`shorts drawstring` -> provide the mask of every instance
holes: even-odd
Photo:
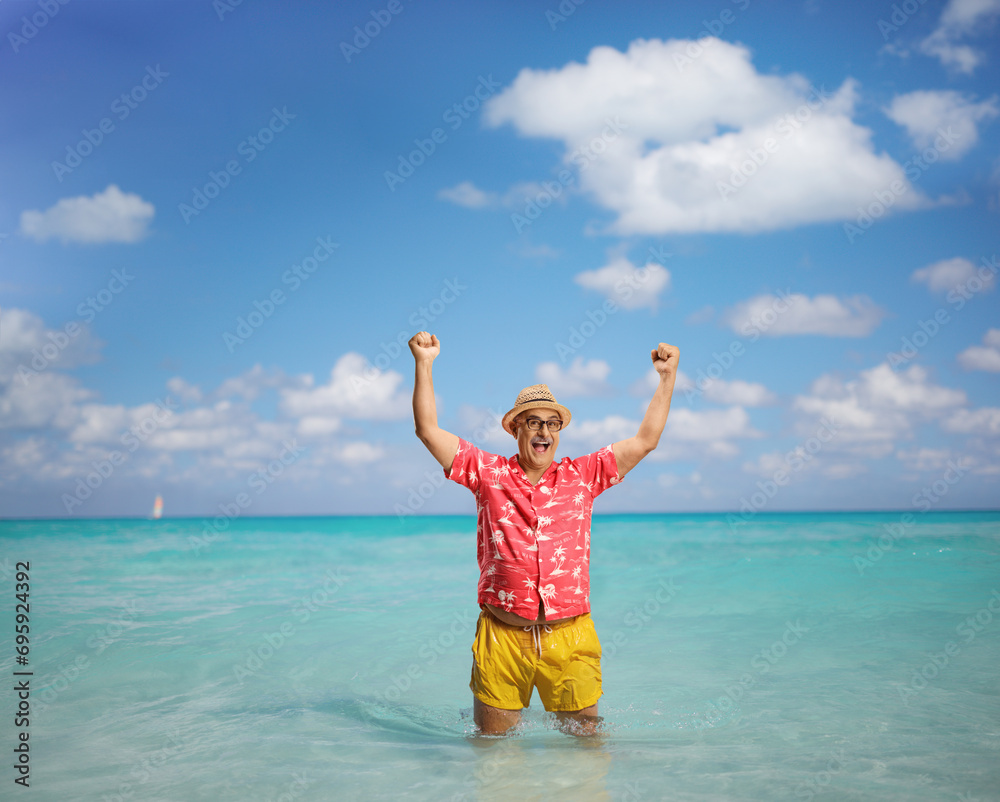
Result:
[[[546,632],[551,633],[552,629],[548,625],[542,624],[537,624],[524,627],[524,631],[530,631],[533,637],[533,641],[539,656],[542,654],[541,635],[541,630],[543,627]]]

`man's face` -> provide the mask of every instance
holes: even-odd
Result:
[[[528,420],[553,421],[561,421],[560,415],[554,410],[545,408],[536,408],[520,413],[515,420],[515,432],[518,444],[520,464],[525,471],[532,469],[544,471],[552,464],[559,441],[559,432],[550,431],[547,425],[536,430],[531,430],[528,425]]]

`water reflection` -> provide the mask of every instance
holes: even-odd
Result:
[[[608,802],[621,799],[621,794],[613,795],[608,789],[606,779],[612,763],[612,756],[606,745],[607,737],[601,734],[585,737],[559,734],[552,718],[553,734],[540,739],[535,735],[530,739],[518,734],[504,737],[487,737],[472,735],[467,738],[476,755],[469,791],[460,799],[479,802],[491,802],[569,800],[588,802]]]

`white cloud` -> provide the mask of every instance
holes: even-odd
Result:
[[[362,441],[353,441],[345,444],[337,449],[336,456],[338,460],[349,465],[355,465],[376,462],[385,456],[384,448]]]
[[[497,201],[496,195],[479,189],[471,181],[463,181],[453,187],[441,189],[438,193],[438,197],[464,207],[471,208],[483,208],[495,205]]]
[[[840,299],[832,295],[818,295],[812,298],[802,294],[786,294],[781,297],[767,294],[754,297],[737,305],[723,313],[723,320],[734,332],[744,334],[752,330],[767,336],[803,335],[807,334],[846,337],[863,337],[869,335],[879,324],[886,313],[867,296],[861,295]]]
[[[495,447],[506,448],[511,442],[512,438],[502,427],[502,418],[507,409],[497,409],[468,405],[461,405],[457,411],[458,424],[459,428],[455,430],[456,434],[488,451]]]
[[[0,383],[17,376],[19,381],[30,381],[32,373],[54,368],[65,369],[96,362],[99,358],[99,349],[105,344],[91,336],[90,328],[75,320],[60,329],[47,328],[42,319],[30,311],[18,308],[8,308],[0,313]]]
[[[652,367],[638,379],[629,386],[629,394],[647,399],[653,394],[659,383],[659,373]],[[675,381],[675,394],[687,386],[693,386],[692,382],[683,371],[678,370]]]
[[[437,194],[437,198],[471,209],[489,209],[501,207],[510,208],[522,208],[533,201],[538,195],[544,195],[562,206],[568,202],[569,188],[561,188],[557,195],[544,185],[547,183],[551,187],[553,182],[541,183],[532,181],[519,182],[512,185],[503,194],[480,189],[472,181],[462,181],[454,186],[441,189]]]
[[[958,410],[944,422],[943,427],[946,431],[965,434],[992,435],[1000,435],[1000,408],[994,407],[987,407],[974,410]]]
[[[761,74],[754,68],[748,48],[709,37],[701,40],[635,40],[624,54],[606,45],[592,49],[585,64],[571,63],[553,70],[523,69],[513,83],[485,104],[484,119],[490,125],[512,124],[521,135],[557,139],[565,143],[564,165],[579,170],[579,187],[618,216],[612,227],[619,234],[658,234],[699,231],[756,231],[778,229],[819,221],[855,219],[858,206],[870,203],[874,193],[900,181],[896,209],[926,206],[927,200],[907,181],[902,167],[884,154],[876,155],[869,130],[852,122],[855,86],[849,79],[834,93],[811,89],[804,77]],[[740,174],[747,178],[733,193],[719,189]],[[699,47],[705,52],[692,61],[686,52]]]
[[[296,429],[297,433],[304,437],[324,437],[340,430],[342,421],[338,418],[307,415],[299,419],[298,424]]]
[[[727,381],[720,379],[707,378],[703,383],[703,392],[706,400],[722,404],[728,404],[746,407],[755,407],[771,405],[777,403],[777,397],[762,384],[737,380]]]
[[[809,395],[796,396],[792,409],[806,414],[806,419],[799,427],[802,433],[815,426],[816,419],[828,419],[836,428],[836,445],[875,458],[885,456],[892,452],[899,440],[911,437],[915,422],[938,418],[967,402],[966,394],[962,391],[931,384],[927,370],[915,364],[905,371],[895,372],[886,362],[868,370],[861,371],[857,379],[845,382],[829,373],[814,381]]]
[[[179,399],[184,403],[200,403],[203,399],[203,393],[199,387],[188,382],[181,377],[173,377],[167,381],[167,387],[171,394]]]
[[[674,388],[674,397],[682,394],[686,397],[690,397],[692,393],[714,403],[744,407],[757,407],[773,405],[778,401],[778,397],[762,384],[737,379],[729,381],[704,377],[696,381],[683,371],[678,370]],[[654,392],[659,382],[659,377],[655,369],[651,369],[630,387],[631,394],[647,398]]]
[[[106,462],[114,451],[122,457],[114,466],[116,476],[220,488],[219,481],[244,478],[270,464],[289,449],[305,449],[287,468],[287,477],[318,479],[335,463],[377,466],[377,470],[391,470],[386,450],[379,444],[363,441],[354,427],[348,439],[337,439],[345,420],[386,420],[409,416],[409,394],[402,391],[399,374],[371,370],[362,356],[348,353],[335,364],[328,383],[316,387],[311,376],[288,377],[280,370],[264,370],[259,365],[222,383],[212,394],[178,376],[170,378],[163,399],[134,406],[99,403],[95,393],[61,371],[49,368],[24,381],[15,376],[0,377],[0,482],[24,480],[70,484]],[[38,341],[40,328],[37,319],[21,315],[3,354],[18,356]],[[280,392],[276,419],[263,419],[250,405],[267,388]]]
[[[15,377],[4,386],[0,386],[0,428],[16,429],[51,428],[62,430],[70,429],[80,417],[77,405],[94,397],[93,392],[81,386],[77,380],[53,370],[47,370],[24,380]]]
[[[924,283],[934,292],[945,293],[967,283],[971,279],[977,276],[977,269],[971,261],[962,257],[955,257],[950,259],[941,260],[932,264],[914,271],[910,276],[913,281]],[[994,284],[994,278],[991,273],[984,279],[980,275],[979,279],[982,283],[984,288],[991,288]]]
[[[281,409],[291,417],[338,418],[350,418],[364,420],[396,420],[406,418],[410,413],[410,396],[399,388],[404,378],[396,371],[381,371],[369,365],[364,357],[357,353],[347,353],[340,358],[331,371],[330,379],[326,384],[314,387],[312,375],[305,377],[303,388],[286,388],[281,390]]]
[[[167,397],[128,408],[123,405],[87,404],[81,406],[79,418],[68,439],[75,444],[101,444],[132,452],[139,448],[167,451],[201,451],[215,449],[237,456],[245,456],[248,451],[260,450],[259,437],[266,432],[267,422],[261,422],[246,406],[220,401],[212,405],[182,411],[172,397]],[[291,434],[290,426],[284,425],[284,436]],[[264,436],[266,441],[278,439]]]
[[[633,436],[638,432],[639,421],[631,420],[619,415],[612,415],[599,420],[580,420],[574,419],[561,435],[561,442],[568,442],[586,446],[588,448],[598,448]]]
[[[836,430],[817,430],[823,436],[823,440],[813,436],[798,444],[794,448],[784,452],[774,451],[761,454],[755,462],[745,462],[742,467],[745,472],[772,479],[780,472],[784,473],[785,481],[797,481],[799,477],[818,473],[828,478],[837,480],[850,478],[868,470],[864,463],[854,462],[831,461],[830,455],[823,453],[827,446],[835,442]],[[818,448],[813,445],[819,443]]]
[[[0,478],[10,482],[23,477],[37,475],[46,463],[51,463],[54,450],[50,442],[41,436],[30,436],[0,448]]]
[[[536,368],[535,375],[539,382],[547,384],[556,397],[597,396],[608,394],[612,389],[606,380],[610,372],[610,366],[603,360],[593,360],[584,362],[582,357],[576,357],[569,367],[565,369],[555,362],[540,363]]]
[[[886,112],[890,119],[905,128],[916,146],[921,149],[931,146],[942,130],[947,132],[951,145],[939,151],[941,160],[957,160],[976,144],[979,137],[977,124],[991,120],[1000,114],[996,96],[981,103],[976,103],[959,92],[950,90],[920,90],[895,97]]]
[[[734,406],[724,410],[714,410],[696,411],[684,408],[671,409],[663,436],[678,441],[709,442],[740,438],[759,437],[760,433],[751,426],[748,414],[740,406]]]
[[[973,346],[958,354],[958,361],[966,370],[978,370],[992,372],[1000,372],[1000,329],[990,329],[983,337],[984,346]]]
[[[582,272],[573,277],[576,283],[586,288],[598,291],[617,305],[626,309],[634,309],[644,307],[656,309],[660,293],[670,286],[670,272],[658,264],[651,261],[641,268],[633,264],[625,257],[614,258],[609,264],[596,270]]]
[[[917,412],[921,414],[932,414],[965,403],[967,397],[963,391],[930,384],[928,372],[922,367],[914,365],[904,371],[895,372],[885,362],[874,368],[861,372],[861,380],[857,386],[860,397],[868,401],[874,407],[882,407]]]
[[[740,452],[734,440],[761,437],[761,433],[753,428],[746,411],[739,407],[720,410],[695,411],[683,408],[673,407],[657,448],[647,459],[654,461],[683,460],[700,460],[706,458],[731,458]],[[571,447],[591,450],[632,437],[638,432],[640,421],[612,415],[600,420],[574,420],[562,436],[562,441]]]
[[[56,236],[64,243],[72,241],[86,243],[119,242],[135,242],[146,236],[148,226],[154,215],[154,205],[142,200],[139,195],[123,193],[116,185],[109,185],[103,193],[98,193],[91,197],[83,196],[62,199],[45,211],[29,210],[22,212],[20,220],[21,233],[40,242]]]
[[[259,364],[255,364],[253,368],[239,376],[227,379],[212,394],[214,399],[221,399],[239,397],[247,401],[254,401],[265,389],[305,388],[309,380],[305,377],[289,377],[279,369],[267,371]]]
[[[933,448],[921,447],[910,450],[901,450],[896,452],[896,456],[907,469],[919,472],[940,471],[946,467],[949,460],[954,460],[961,457],[948,448]]]
[[[959,40],[984,28],[991,18],[1000,13],[1000,0],[951,0],[942,12],[938,28],[920,44],[921,52],[936,57],[946,66],[970,75],[985,60],[983,54],[970,46],[959,44]]]
[[[841,462],[819,466],[822,474],[828,478],[836,480],[849,479],[861,474],[867,473],[869,469],[867,465],[855,462],[851,463]]]
[[[544,243],[538,245],[534,245],[522,238],[508,245],[509,249],[519,257],[525,259],[553,259],[559,257],[560,251],[553,247]]]

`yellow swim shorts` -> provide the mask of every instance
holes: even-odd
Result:
[[[580,615],[564,623],[523,627],[513,626],[500,621],[484,609],[479,616],[472,651],[474,656],[470,686],[474,696],[484,703],[500,709],[519,710],[529,705],[533,687],[537,690],[544,707],[548,712],[575,712],[595,704],[602,694],[600,661],[601,647],[589,613]]]

